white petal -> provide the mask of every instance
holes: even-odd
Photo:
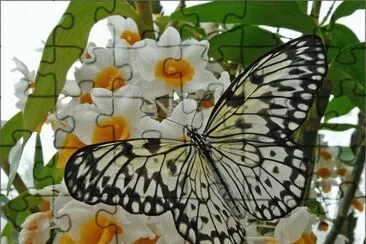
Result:
[[[207,52],[209,48],[209,45],[207,41],[203,41],[199,42],[195,40],[187,40],[183,42],[182,54],[184,59],[188,60],[195,69],[201,69],[201,70],[205,68],[207,64],[208,58]]]
[[[275,238],[281,242],[279,243],[284,243],[288,241],[293,242],[299,239],[308,226],[310,221],[312,220],[311,216],[312,215],[308,212],[306,207],[299,207],[293,211],[289,217],[280,219],[275,229],[274,234]]]
[[[113,99],[113,92],[107,89],[101,88],[94,88],[91,90],[91,94],[92,100],[95,104],[100,110],[105,111],[105,114],[112,115],[114,110]]]
[[[81,90],[79,86],[78,85],[75,80],[66,80],[65,83],[64,87],[61,93],[68,96],[80,96],[81,94]]]
[[[132,32],[138,33],[138,29],[136,24],[134,20],[128,17],[126,20],[125,24],[128,30],[130,30]]]
[[[72,116],[75,124],[74,131],[74,132],[81,141],[86,144],[91,144],[92,142],[93,131],[98,124],[99,118],[104,111],[98,111],[93,105],[87,104],[82,104],[75,108],[75,109]]]
[[[172,27],[168,27],[161,36],[156,46],[160,49],[161,52],[163,52],[165,57],[170,58],[180,59],[182,57],[181,46],[181,39],[179,33],[176,29]]]

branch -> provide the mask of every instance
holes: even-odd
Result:
[[[365,147],[364,143],[360,146],[358,150],[357,156],[355,159],[355,165],[352,174],[352,183],[350,187],[346,193],[343,199],[343,201],[338,212],[338,215],[334,222],[333,226],[328,235],[324,243],[325,244],[330,244],[334,243],[336,238],[339,233],[339,231],[346,220],[348,211],[350,207],[353,198],[356,191],[363,171],[363,167],[365,162]]]
[[[136,9],[141,21],[142,21],[143,25],[140,26],[141,30],[140,30],[142,38],[146,38],[155,39],[154,31],[153,26],[152,7],[152,5],[151,0],[140,0],[135,2]]]
[[[319,15],[321,7],[322,1],[320,0],[314,0],[313,2],[310,16],[311,16],[317,25],[319,24]]]

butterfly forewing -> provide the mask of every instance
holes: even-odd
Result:
[[[258,135],[258,140],[272,141],[269,137],[281,139],[288,136],[292,131],[296,130],[304,120],[313,100],[314,95],[319,87],[327,69],[325,50],[319,38],[314,36],[307,36],[294,40],[274,50],[257,61],[242,75],[233,82],[221,97],[214,108],[206,127],[205,134],[208,138],[239,139],[250,139]]]
[[[287,214],[299,204],[302,196],[306,181],[307,162],[300,147],[292,141],[291,134],[303,123],[312,104],[315,95],[325,75],[327,68],[325,51],[320,39],[314,36],[306,36],[290,42],[265,55],[251,66],[248,71],[232,83],[219,100],[211,115],[204,133],[212,148],[212,154],[221,175],[225,180],[231,195],[236,196],[236,204],[238,211],[247,211],[258,218],[268,220],[278,218]]]

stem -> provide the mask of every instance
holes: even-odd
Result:
[[[153,27],[153,26],[152,5],[151,0],[137,0],[135,4],[137,12],[143,24],[141,25],[140,26],[140,30],[142,38],[146,38],[155,39]]]
[[[308,175],[312,176],[314,171],[314,167],[316,143],[318,132],[320,128],[321,123],[320,122],[328,104],[331,91],[331,83],[327,75],[326,76],[318,92],[318,96],[315,98],[313,106],[310,110],[309,115],[307,119],[296,135],[295,141],[304,146],[304,153],[306,158],[310,159],[310,163],[308,167]],[[321,7],[321,0],[315,0],[312,6],[311,15],[318,27],[319,16],[319,14]],[[302,205],[306,205],[305,201],[309,198],[311,189],[311,183],[312,181],[310,177],[306,184],[304,196],[303,200]],[[325,47],[328,52],[328,42],[325,42]],[[317,28],[317,32],[320,37],[320,30],[321,29]]]
[[[314,0],[313,2],[310,16],[311,16],[317,25],[319,24],[319,15],[321,7],[322,1],[320,0]]]
[[[359,147],[356,159],[355,160],[355,165],[352,174],[352,183],[349,188],[344,197],[339,210],[338,215],[334,222],[334,224],[327,237],[324,244],[333,244],[341,228],[347,217],[347,214],[351,204],[353,198],[356,191],[363,171],[363,167],[365,162],[365,147],[364,143]]]
[[[336,1],[333,1],[332,5],[331,6],[328,10],[327,14],[326,15],[320,23],[319,26],[321,26],[326,22],[332,11],[335,5]]]

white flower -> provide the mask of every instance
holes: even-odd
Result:
[[[48,202],[48,204],[52,209],[52,211],[57,213],[60,209],[73,199],[70,195],[64,182],[63,180],[60,184],[52,185],[47,186],[42,189],[36,191],[36,193],[40,195],[44,201]]]
[[[324,148],[320,148],[319,155],[319,159],[317,163],[316,162],[314,171],[317,176],[323,179],[327,179],[331,177],[332,177],[335,172],[334,163],[332,153]]]
[[[83,104],[76,107],[73,112],[72,116],[74,125],[73,132],[84,144],[89,144],[140,137],[140,132],[139,121],[142,115],[140,108],[142,103],[140,98],[141,96],[139,89],[132,85],[127,85],[114,92],[100,88],[94,88],[91,93],[94,104]]]
[[[142,238],[154,238],[155,234],[148,227],[142,216],[130,214],[125,211],[119,206],[111,206],[104,204],[88,205],[84,203],[72,200],[59,210],[57,214],[58,218],[55,218],[56,223],[60,226],[62,232],[56,236],[56,243],[61,240],[79,243],[118,243],[117,240],[124,241],[121,243],[132,243]]]
[[[18,100],[15,106],[24,112],[25,105],[27,98],[34,90],[36,85],[35,80],[35,71],[29,71],[28,67],[22,62],[18,59],[14,57],[13,60],[16,64],[16,68],[11,71],[19,71],[23,76],[14,86],[15,90],[15,94]],[[78,88],[76,83],[72,80],[66,80],[64,87],[61,93],[65,95],[76,96],[80,95],[80,88]]]
[[[112,46],[116,46],[119,42],[122,42],[128,45],[132,45],[137,42],[141,40],[141,37],[139,33],[138,28],[136,24],[133,19],[129,18],[126,19],[121,16],[110,16],[112,17],[108,17],[108,28],[111,33],[113,37],[113,38],[112,42],[116,42],[112,44]]]
[[[183,140],[188,138],[186,135],[187,129],[186,127],[191,125],[195,128],[199,129],[199,131],[203,131],[207,119],[202,112],[197,112],[197,103],[192,99],[186,99],[178,104],[175,108],[170,116],[166,119],[160,122],[152,119],[149,117],[143,117],[141,120],[141,125],[142,137],[153,137],[175,139],[179,139]]]
[[[91,53],[91,57],[84,62],[80,68],[76,69],[75,74],[76,81],[83,91],[83,95],[90,92],[93,87],[98,88],[103,88],[114,91],[127,84],[135,75],[133,72],[133,67],[129,51],[126,46],[121,45],[115,48],[106,49],[104,48],[92,48],[89,52]]]
[[[92,51],[95,47],[96,49],[96,44],[93,42],[89,42],[84,50],[84,51],[80,58],[81,61],[84,62],[88,60],[93,58],[93,51]]]
[[[24,113],[24,109],[25,105],[28,95],[32,93],[35,87],[35,71],[30,72],[27,66],[22,62],[18,59],[14,57],[13,60],[15,62],[16,66],[12,71],[18,71],[22,73],[23,77],[14,85],[16,98],[17,97],[19,99],[16,104],[16,107],[23,111]]]
[[[159,236],[159,238],[157,242],[157,244],[183,244],[186,242],[185,241],[180,235],[177,231],[176,226],[175,228],[174,220],[171,213],[169,212],[168,212],[161,215],[152,217],[150,221],[155,234]]]
[[[274,234],[275,239],[280,243],[291,243],[296,241],[302,238],[314,241],[315,236],[311,232],[311,227],[316,221],[316,217],[308,212],[306,207],[299,207],[293,211],[289,217],[280,219],[275,229]],[[309,242],[309,244],[316,243],[316,242]]]
[[[19,234],[19,243],[37,243],[42,244],[47,242],[50,237],[50,234],[52,214],[50,210],[46,212],[40,212],[32,214],[27,217],[22,225],[22,229]]]
[[[141,87],[143,94],[148,97],[157,97],[168,94],[173,90],[181,92],[193,92],[203,88],[207,90],[210,83],[217,81],[213,74],[205,69],[207,62],[207,52],[209,45],[207,41],[187,40],[182,42],[177,30],[172,27],[168,27],[157,42],[150,39],[145,39],[134,44],[134,50],[136,54],[136,58],[137,68],[141,77],[146,82]]]

